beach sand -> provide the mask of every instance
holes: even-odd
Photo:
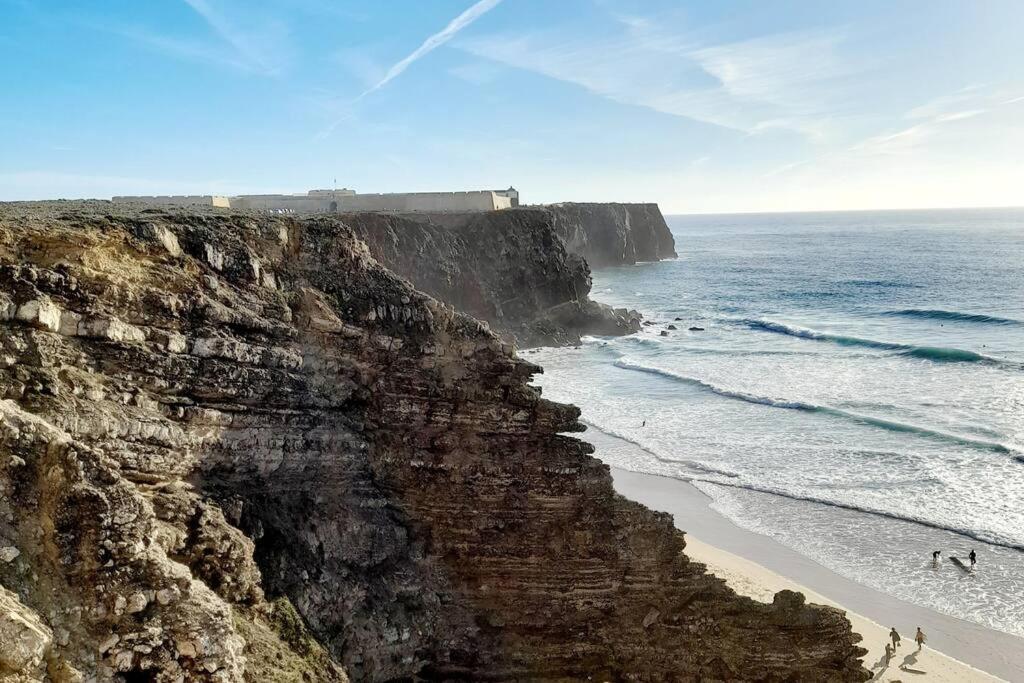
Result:
[[[748,560],[688,536],[686,552],[693,559],[705,564],[710,572],[723,579],[738,593],[769,604],[777,591],[787,589],[804,593],[808,602],[832,605],[844,610],[853,627],[864,639],[860,645],[869,651],[864,658],[865,665],[874,675],[873,680],[886,682],[911,678],[915,680],[942,682],[992,682],[1001,680],[932,649],[927,643],[919,650],[913,640],[916,625],[901,632],[902,644],[886,665],[884,647],[889,642],[889,629],[856,613],[813,591]]]
[[[846,611],[855,631],[865,639],[859,644],[869,651],[863,662],[877,681],[956,681],[961,682],[1024,681],[1024,639],[908,603],[845,578],[765,536],[743,530],[709,507],[710,499],[686,481],[612,468],[616,490],[626,497],[675,516],[676,526],[687,533],[687,554],[724,580],[738,593],[769,603],[777,590],[788,589],[805,593],[809,602],[833,605]],[[883,660],[890,627],[895,626],[903,639],[900,647],[887,666]],[[918,625],[928,637],[925,645],[919,652],[912,638]],[[713,539],[713,546],[702,539]]]

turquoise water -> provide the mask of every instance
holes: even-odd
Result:
[[[714,499],[714,507],[742,526],[771,536],[844,575],[898,597],[1014,634],[1024,635],[1024,210],[924,211],[669,217],[680,259],[595,272],[593,299],[640,310],[652,324],[639,334],[622,338],[587,338],[579,349],[542,349],[529,356],[546,368],[539,380],[547,397],[578,404],[591,427],[626,440],[635,446],[602,450],[598,455],[616,466],[691,480]],[[967,576],[947,560],[933,568],[931,550],[965,558],[973,547],[979,553],[979,570]]]

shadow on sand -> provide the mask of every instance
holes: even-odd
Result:
[[[906,656],[899,668],[903,672],[923,675],[928,673],[922,670],[911,668],[911,665],[916,664],[920,651],[920,649]]]

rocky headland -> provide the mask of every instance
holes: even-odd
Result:
[[[575,344],[583,334],[620,335],[638,331],[641,318],[637,312],[613,308],[590,299],[591,279],[590,268],[583,256],[570,250],[556,229],[556,214],[540,207],[483,213],[398,215],[381,213],[342,214],[341,218],[368,246],[374,258],[390,270],[408,279],[416,288],[486,323],[497,333],[520,346]]]
[[[650,203],[562,203],[545,207],[552,215],[554,228],[568,250],[585,258],[590,265],[595,268],[660,260],[677,257],[673,237],[657,205]]]
[[[484,215],[453,227],[377,214],[295,217],[238,212],[137,210],[103,203],[0,204],[0,680],[105,681],[680,680],[849,681],[866,679],[858,641],[843,613],[784,590],[768,605],[737,595],[685,555],[685,541],[670,519],[614,494],[608,470],[572,432],[583,431],[577,408],[546,401],[529,381],[541,369],[515,356],[512,343],[563,343],[632,316],[588,314],[589,258],[610,243],[609,263],[671,255],[664,238],[614,237],[584,225],[598,209],[523,209]],[[552,314],[569,302],[577,314]]]

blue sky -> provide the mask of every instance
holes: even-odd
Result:
[[[688,2],[661,0],[121,0],[0,0],[0,199],[110,196],[114,194],[288,192],[337,184],[371,192],[518,187],[528,203],[573,200],[658,201],[667,212],[1024,205],[1024,2],[1016,0],[794,2],[778,1]]]

